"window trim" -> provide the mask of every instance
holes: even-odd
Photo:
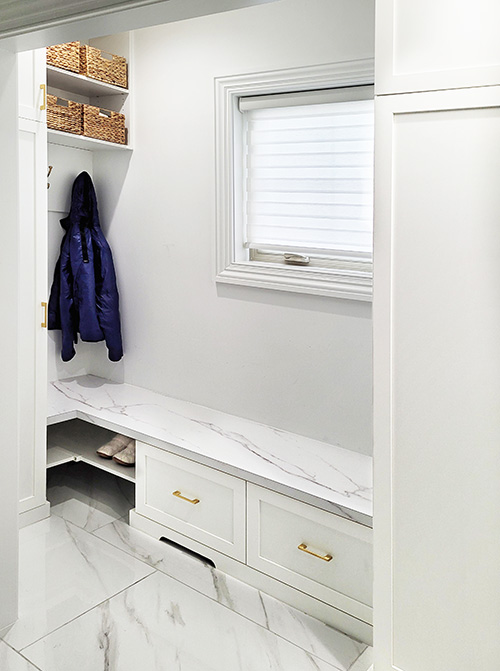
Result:
[[[264,263],[245,260],[236,243],[238,234],[234,227],[239,204],[235,198],[235,192],[242,189],[242,185],[235,182],[235,153],[238,149],[235,137],[240,130],[241,120],[238,104],[239,97],[360,85],[372,85],[374,80],[374,59],[364,59],[324,65],[219,78],[215,79],[216,130],[216,282],[242,285],[368,301],[372,298],[372,272],[347,268],[331,270]]]

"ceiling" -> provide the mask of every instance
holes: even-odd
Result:
[[[277,0],[0,0],[0,48],[16,51],[34,48],[56,43],[116,33],[157,24],[165,23],[272,2]]]

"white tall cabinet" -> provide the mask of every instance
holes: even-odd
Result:
[[[500,43],[495,32],[500,18],[500,5],[482,0],[469,7],[437,0],[412,3],[405,0],[380,0],[377,4],[376,99],[376,197],[374,324],[375,434],[375,500],[374,511],[375,565],[374,620],[375,671],[465,671],[498,668],[500,656],[500,449],[500,85]]]
[[[2,311],[4,328],[0,329],[0,350],[5,353],[2,363],[2,375],[0,379],[0,403],[2,420],[0,424],[0,451],[2,462],[0,473],[0,497],[2,513],[0,517],[0,530],[2,541],[0,545],[0,630],[14,622],[17,616],[18,536],[18,486],[16,474],[18,469],[18,405],[17,401],[18,383],[17,378],[18,346],[18,293],[17,289],[18,261],[20,246],[17,223],[18,195],[17,156],[18,152],[17,123],[17,64],[15,55],[0,49],[0,79],[1,83],[0,106],[0,139],[3,155],[11,160],[4,162],[0,185],[2,209],[2,245],[0,253],[0,284],[4,289],[2,297]]]
[[[19,345],[20,353],[18,365],[20,426],[19,431],[19,525],[24,526],[49,515],[49,505],[46,500],[46,406],[48,371],[47,305],[48,299],[48,260],[50,256],[52,274],[62,235],[59,219],[67,214],[72,183],[79,172],[86,169],[91,175],[103,161],[112,167],[106,176],[106,182],[114,182],[109,176],[120,162],[117,156],[130,155],[130,146],[116,145],[99,140],[48,130],[46,123],[46,97],[47,91],[83,102],[91,102],[126,113],[129,122],[130,101],[128,91],[78,75],[52,68],[47,72],[45,48],[18,53],[18,71],[19,241],[22,252],[19,259]],[[131,54],[129,33],[94,41],[94,45],[125,55],[129,61]],[[55,359],[59,359],[59,337],[53,336],[50,341],[51,375],[57,374]],[[55,169],[48,179],[47,174],[50,161]],[[50,255],[49,250],[49,224],[50,228]]]
[[[18,127],[19,149],[19,209],[18,214],[21,254],[19,260],[19,336],[18,340],[20,353],[18,364],[20,426],[19,431],[19,509],[21,526],[47,516],[50,510],[46,500],[45,469],[46,440],[47,336],[47,150],[45,68],[45,49],[18,54],[18,80],[19,120]]]

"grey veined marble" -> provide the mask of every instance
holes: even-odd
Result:
[[[152,568],[60,518],[55,516],[20,530],[20,573],[19,620],[3,634],[3,639],[18,651],[23,648],[151,573]]]
[[[298,646],[315,657],[327,662],[336,668],[349,669],[356,659],[366,650],[367,646],[354,640],[350,637],[241,581],[207,565],[129,526],[122,521],[116,521],[96,531],[96,535],[122,550],[141,560],[190,587],[228,609],[233,611]]]
[[[0,641],[0,669],[3,671],[37,671],[37,669],[28,661],[2,641]]]
[[[25,528],[21,531],[20,619],[4,636],[9,645],[0,640],[0,671],[258,671],[367,671],[371,663],[371,648],[238,580],[128,526],[120,519],[89,532],[64,519],[65,514],[75,520],[75,510],[64,505],[56,516]],[[110,515],[120,514],[124,493],[113,485],[114,476],[105,473],[106,482],[78,482],[83,474],[72,473],[69,467],[61,471],[48,493],[60,495],[61,503],[85,494],[89,501],[81,501],[80,522],[87,526],[102,498]]]
[[[48,423],[55,423],[76,417],[193,458],[194,454],[198,460],[258,484],[266,486],[362,523],[371,525],[372,509],[372,458],[345,449],[187,402],[169,398],[153,392],[126,384],[113,383],[94,376],[83,376],[49,384]]]
[[[88,530],[93,527],[93,534],[121,551],[159,571],[181,582],[224,607],[246,618],[337,668],[359,671],[366,671],[368,664],[358,668],[350,666],[367,651],[367,646],[329,626],[235,578],[209,566],[185,553],[174,548],[131,527],[120,518],[124,506],[130,505],[121,488],[123,484],[113,475],[105,473],[85,464],[69,464],[54,470],[48,490],[49,501],[59,501],[55,507],[59,516]],[[103,526],[97,525],[113,513],[116,517],[113,522]]]
[[[25,649],[22,653],[43,671],[291,671],[332,671],[336,668],[263,628],[207,599],[164,574],[157,572]]]

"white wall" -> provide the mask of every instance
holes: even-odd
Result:
[[[285,0],[275,3],[138,31],[135,36],[135,150],[128,166],[124,159],[95,162],[94,171],[103,223],[114,252],[120,287],[125,350],[124,362],[116,366],[106,361],[104,348],[93,359],[90,372],[115,378],[364,452],[371,451],[371,307],[366,303],[215,284],[214,77],[362,58],[373,57],[373,0]],[[110,189],[108,176],[120,169],[119,189]]]

